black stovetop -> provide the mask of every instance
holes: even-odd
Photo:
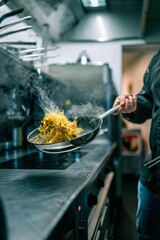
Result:
[[[77,161],[79,161],[83,154],[82,154],[80,150],[76,150],[76,151],[66,153],[54,154],[49,154],[37,151],[33,153],[19,157],[15,157],[6,161],[0,163],[0,168],[7,169],[58,169],[58,170],[67,168],[72,164]]]

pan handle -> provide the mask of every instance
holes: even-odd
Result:
[[[111,115],[111,114],[116,112],[121,106],[120,104],[108,110],[100,115],[99,116],[102,120]]]

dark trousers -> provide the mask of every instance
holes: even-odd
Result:
[[[154,193],[150,191],[139,181],[138,184],[138,201],[137,216],[136,214],[137,220],[136,222],[138,235],[138,240],[160,240],[160,200],[156,198]]]

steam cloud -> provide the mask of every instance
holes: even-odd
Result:
[[[78,116],[76,115],[81,116],[90,116],[91,114],[91,116],[95,115],[93,116],[98,116],[100,114],[104,112],[104,108],[103,108],[99,106],[94,105],[90,102],[87,103],[82,105],[75,105],[71,106],[70,110],[67,111],[67,114],[69,117]]]

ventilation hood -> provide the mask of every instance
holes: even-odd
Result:
[[[25,9],[24,13],[32,16],[32,18],[30,22],[32,26],[33,29],[41,35],[43,35],[43,29],[47,24],[49,31],[49,37],[50,41],[55,41],[63,39],[63,35],[70,29],[71,29],[82,19],[85,14],[83,9],[82,6],[78,0],[24,0],[12,0],[7,3],[8,7],[12,9],[19,8],[23,8]]]
[[[31,23],[34,30],[44,37],[45,34],[43,30],[46,25],[48,26],[48,37],[51,42],[62,41],[110,41],[120,39],[132,39],[145,37],[148,33],[149,36],[153,31],[160,31],[159,27],[160,17],[160,0],[107,0],[107,7],[101,8],[100,10],[96,9],[93,10],[84,8],[80,0],[11,0],[6,3],[11,9],[24,7],[26,15],[31,15],[32,19]]]

